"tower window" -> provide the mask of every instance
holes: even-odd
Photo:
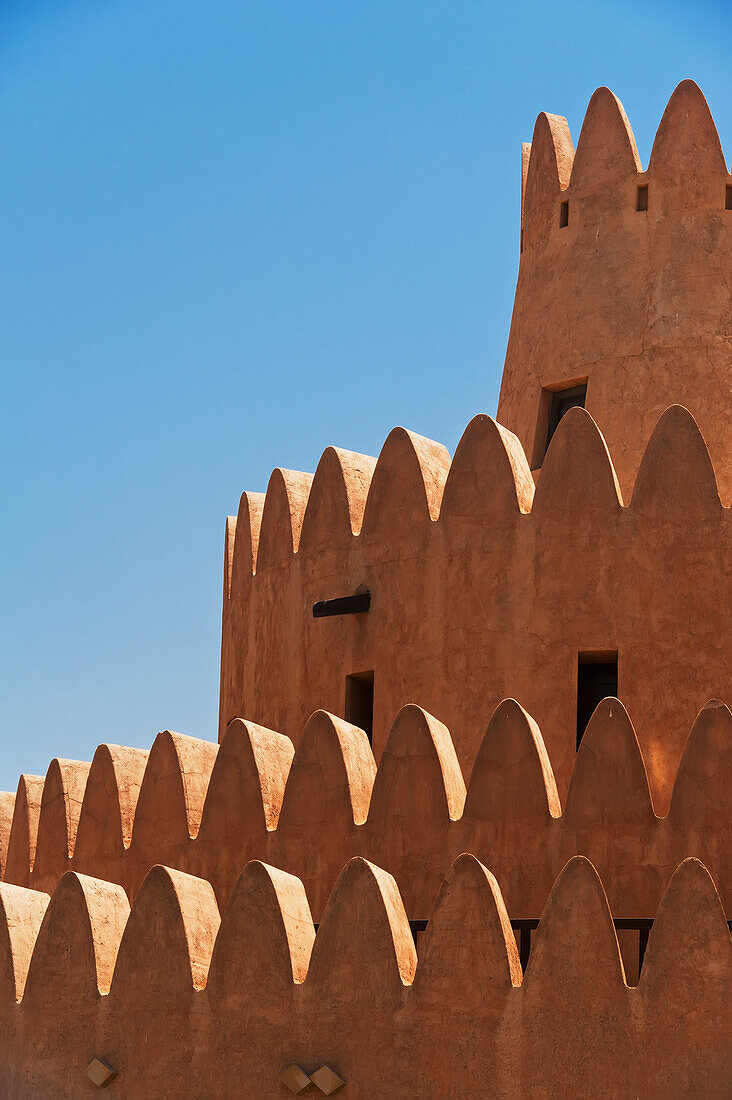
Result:
[[[559,222],[559,228],[567,227],[569,223],[569,200],[565,200],[560,203]]]
[[[732,210],[732,186],[727,184],[725,191],[725,206],[726,210]]]
[[[605,652],[580,652],[578,659],[577,722],[577,748],[578,748],[590,719],[596,707],[603,699],[609,696],[618,697],[618,659],[617,652]]]
[[[648,184],[638,185],[637,192],[637,201],[636,210],[639,212],[646,212],[648,209]]]
[[[372,670],[346,676],[345,695],[345,719],[350,723],[364,730],[368,737],[370,743],[372,743],[373,713],[374,697],[374,672]]]
[[[587,382],[581,385],[551,392],[551,401],[549,412],[545,450],[547,449],[555,431],[563,417],[570,408],[577,407],[585,408]]]

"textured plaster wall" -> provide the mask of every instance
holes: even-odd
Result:
[[[386,871],[355,857],[338,878],[316,935],[300,880],[259,862],[246,866],[221,917],[209,883],[160,866],[149,872],[131,911],[121,888],[69,872],[52,895],[0,884],[0,1077],[4,1098],[96,1095],[84,1072],[92,1057],[102,1058],[119,1073],[108,1089],[116,1096],[284,1097],[279,1075],[294,1061],[310,1073],[325,1063],[346,1080],[343,1096],[390,1097],[488,1095],[501,1098],[569,1096],[726,1097],[732,1068],[730,1046],[719,1039],[729,1030],[731,938],[712,879],[698,860],[685,860],[670,879],[657,913],[638,987],[628,987],[604,889],[590,861],[575,856],[560,873],[547,902],[524,974],[498,880],[473,856],[460,856],[442,882],[427,930],[416,951],[396,882]]]

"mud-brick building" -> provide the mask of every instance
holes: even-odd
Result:
[[[644,171],[622,105],[604,88],[590,102],[575,152],[565,119],[542,114],[523,156],[520,272],[497,417],[475,416],[451,459],[444,446],[397,427],[376,459],[327,447],[314,474],[276,469],[264,494],[246,493],[226,527],[219,744],[163,731],[148,751],[101,744],[90,762],[53,760],[45,777],[22,775],[16,792],[0,796],[0,1089],[2,1097],[85,1097],[103,1086],[119,1097],[280,1097],[302,1093],[360,1098],[729,1097],[732,1079],[731,950],[732,646],[732,181],[711,115],[697,85],[684,81],[669,101]]]

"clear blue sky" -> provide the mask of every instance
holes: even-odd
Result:
[[[566,114],[576,139],[592,89],[607,83],[627,106],[644,164],[667,98],[678,81],[690,75],[702,85],[717,120],[728,160],[732,154],[732,106],[729,79],[732,13],[724,0],[513,1],[351,0],[5,0],[0,9],[0,330],[2,374],[2,621],[0,663],[0,789],[15,789],[20,770],[43,773],[54,755],[88,760],[101,740],[147,747],[161,728],[216,738],[223,526],[244,488],[264,490],[273,465],[313,471],[327,443],[376,455],[389,429],[399,423],[454,447],[472,414],[495,411],[517,267],[520,141],[529,140],[538,110]]]

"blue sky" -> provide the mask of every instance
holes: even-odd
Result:
[[[467,421],[478,411],[495,412],[517,269],[520,149],[540,109],[567,115],[575,139],[593,88],[607,83],[625,102],[645,165],[664,104],[678,80],[693,76],[708,96],[729,160],[732,155],[732,105],[728,89],[732,12],[724,2],[491,2],[413,0],[124,0],[5,0],[0,9],[0,324],[2,485],[0,681],[0,789],[15,789],[20,770],[44,774],[53,755],[89,760],[99,741],[148,746],[161,728],[216,738],[223,526],[244,488],[264,490],[273,465],[313,471],[327,443],[376,455],[389,429],[399,423],[454,447]]]

